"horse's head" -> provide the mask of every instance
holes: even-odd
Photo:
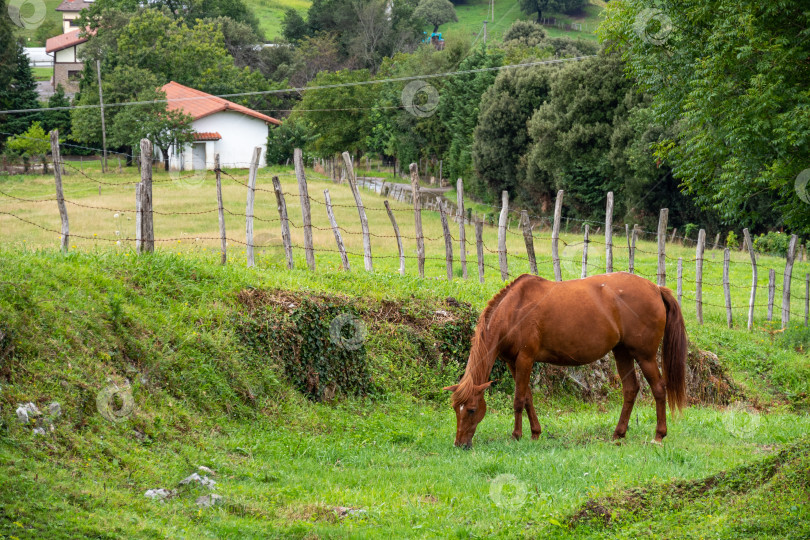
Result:
[[[455,446],[470,449],[472,445],[472,439],[479,423],[486,414],[486,405],[483,392],[492,384],[492,380],[477,386],[469,381],[463,381],[462,383],[444,388],[446,390],[453,392],[452,403],[457,419],[457,430],[455,442]]]

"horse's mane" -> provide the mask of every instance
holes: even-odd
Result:
[[[500,303],[513,286],[527,278],[535,277],[528,274],[523,274],[500,290],[489,302],[479,317],[474,335],[472,339],[469,359],[464,374],[459,382],[458,387],[452,396],[452,403],[453,407],[465,402],[473,395],[476,384],[481,384],[489,378],[492,366],[487,360],[490,355],[487,349],[486,336],[492,312]]]

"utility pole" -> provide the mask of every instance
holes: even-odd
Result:
[[[96,62],[99,97],[100,103],[101,119],[102,133],[103,151],[102,172],[107,173],[107,155],[106,132],[104,109],[100,67],[100,59],[97,59]]]
[[[491,0],[491,21],[494,22],[494,17],[495,13],[494,8],[495,10],[495,0]]]
[[[484,20],[483,23],[483,41],[484,45],[486,45],[487,37],[487,22],[489,21]]]

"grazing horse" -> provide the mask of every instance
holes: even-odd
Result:
[[[515,421],[513,437],[520,440],[522,433],[522,412],[527,411],[533,440],[539,437],[541,429],[533,404],[530,385],[533,363],[540,362],[564,366],[579,366],[591,363],[613,351],[623,390],[624,403],[612,438],[624,438],[639,387],[633,361],[638,363],[652,390],[656,405],[657,422],[655,441],[660,442],[666,435],[666,400],[668,396],[671,409],[681,409],[686,401],[685,374],[687,339],[681,310],[670,290],[630,273],[618,272],[574,280],[557,282],[526,274],[520,276],[493,297],[478,319],[465,372],[458,384],[444,388],[452,392],[452,404],[458,421],[455,445],[470,448],[476,428],[486,413],[484,391],[493,383],[489,379],[495,360],[499,358],[505,361],[515,381],[514,413]],[[663,379],[658,370],[657,349],[663,337]]]

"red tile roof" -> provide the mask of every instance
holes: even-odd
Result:
[[[80,30],[79,29],[47,39],[46,44],[46,53],[50,53],[68,48],[82,43],[88,41],[88,36],[81,37],[79,36]]]
[[[58,11],[77,12],[92,5],[92,2],[88,2],[85,0],[63,0],[60,4],[55,10]]]
[[[181,110],[185,113],[190,115],[194,120],[208,116],[215,113],[228,110],[241,113],[264,121],[269,123],[278,125],[282,124],[279,120],[252,110],[246,107],[212,95],[182,85],[173,81],[163,86],[161,90],[166,93],[169,110]]]
[[[194,140],[199,141],[214,141],[219,140],[223,137],[217,132],[198,132],[194,134]]]

